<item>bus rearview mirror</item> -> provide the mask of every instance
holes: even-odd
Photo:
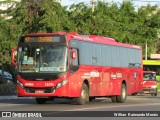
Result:
[[[76,54],[76,50],[73,49],[72,52],[72,59],[75,60],[77,56]]]

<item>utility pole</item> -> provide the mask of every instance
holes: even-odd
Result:
[[[92,0],[92,14],[94,11],[94,6],[95,2],[96,1]]]
[[[145,49],[145,59],[146,61],[148,56],[147,55],[148,51],[147,53],[148,50],[146,49],[148,49],[147,42],[146,40]]]

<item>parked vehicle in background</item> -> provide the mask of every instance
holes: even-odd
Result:
[[[4,72],[4,82],[2,79],[2,70],[0,70],[0,84],[13,84],[14,82],[13,83],[13,78],[11,74],[5,71]]]
[[[160,61],[158,60],[143,60],[143,70],[146,71],[152,71],[156,72],[156,79],[158,82],[158,84],[157,89],[160,90]]]
[[[157,88],[158,83],[156,79],[156,72],[152,71],[144,71],[143,76],[143,81],[144,79],[143,84],[143,93],[147,94],[151,94],[153,96],[157,96],[158,91]]]

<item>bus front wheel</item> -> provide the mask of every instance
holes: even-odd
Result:
[[[85,84],[82,85],[81,93],[80,97],[79,97],[75,99],[77,104],[80,105],[82,105],[86,103],[87,102],[89,102],[89,90],[87,85]]]
[[[115,102],[121,103],[125,102],[125,101],[127,97],[127,92],[126,85],[124,84],[122,84],[121,90],[121,94],[117,96],[112,96],[111,99],[113,103],[117,103]]]

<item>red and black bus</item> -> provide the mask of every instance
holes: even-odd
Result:
[[[93,35],[81,35],[72,32],[68,33],[62,32],[56,32],[54,33],[34,33],[30,34],[22,35],[19,40],[18,46],[12,50],[12,63],[16,66],[17,70],[17,84],[18,96],[22,97],[27,96],[31,97],[35,97],[38,104],[43,104],[50,98],[62,97],[67,98],[73,98],[79,104],[84,104],[98,97],[110,97],[113,102],[125,102],[128,94],[133,94],[137,93],[142,90],[143,75],[142,54],[142,50],[140,46],[121,43],[111,38]],[[14,61],[16,56],[16,62]]]

